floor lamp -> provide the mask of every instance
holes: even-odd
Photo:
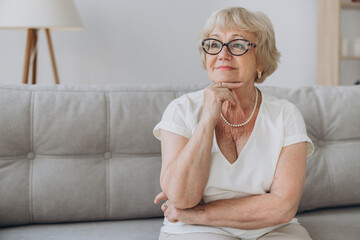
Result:
[[[45,30],[55,81],[56,85],[60,83],[56,66],[55,57],[51,38],[50,31],[63,31],[78,30],[82,29],[83,25],[73,0],[0,0],[0,29],[13,30],[27,30],[27,36],[24,67],[23,78],[22,82],[28,85],[30,67],[32,64],[32,84],[36,84],[37,52],[38,32],[41,30]]]

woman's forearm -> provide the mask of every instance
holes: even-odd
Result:
[[[292,206],[279,196],[269,193],[271,194],[258,195],[235,199],[231,199],[219,200],[195,207],[195,208],[184,210],[181,215],[185,223],[206,225],[211,226],[216,226],[229,227],[247,230],[264,228],[277,225],[283,223],[289,222],[296,214],[297,206]]]
[[[202,197],[204,189],[208,180],[211,161],[211,152],[213,141],[214,129],[205,122],[200,121],[196,128],[192,137],[181,152],[176,160],[169,167],[161,178],[161,185],[163,190],[176,207],[182,209],[194,207],[199,203]]]

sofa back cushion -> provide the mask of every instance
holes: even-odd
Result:
[[[152,134],[152,128],[160,119],[163,111],[170,101],[182,93],[173,89],[168,91],[162,87],[140,86],[50,86],[0,85],[0,226],[34,223],[46,223],[141,218],[162,216],[162,211],[153,202],[154,198],[160,191],[159,176],[161,165],[160,143]]]
[[[160,143],[152,134],[152,129],[161,118],[163,112],[169,102],[182,94],[200,89],[205,86],[132,86],[116,85],[94,86],[46,86],[8,85],[0,84],[0,226],[6,226],[33,223],[46,223],[144,218],[163,216],[160,207],[153,204],[154,197],[160,192],[159,177],[161,164]],[[308,130],[308,134],[315,144],[317,150],[308,160],[308,171],[304,192],[299,211],[309,210],[322,207],[360,204],[360,179],[357,175],[360,171],[360,100],[360,87],[319,88],[305,88],[293,90],[262,86],[261,90],[281,98],[286,98],[298,106],[304,117]]]
[[[264,91],[281,98],[287,99],[293,103],[298,107],[304,118],[307,127],[307,131],[315,146],[315,152],[307,161],[307,176],[303,193],[298,212],[320,208],[353,205],[360,204],[360,106],[360,86],[343,86],[339,87],[306,87],[293,90],[277,88],[265,88]]]

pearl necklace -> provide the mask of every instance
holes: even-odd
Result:
[[[232,124],[227,121],[223,115],[222,112],[220,114],[222,118],[226,124],[232,127],[240,127],[246,125],[252,118],[255,112],[257,106],[258,98],[258,91],[256,87],[255,86],[256,96],[254,108],[248,120],[243,123],[239,124]]]

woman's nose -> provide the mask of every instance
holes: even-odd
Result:
[[[229,51],[228,48],[228,46],[224,46],[220,53],[217,55],[219,55],[219,59],[229,59],[227,60],[231,59],[232,55]]]

